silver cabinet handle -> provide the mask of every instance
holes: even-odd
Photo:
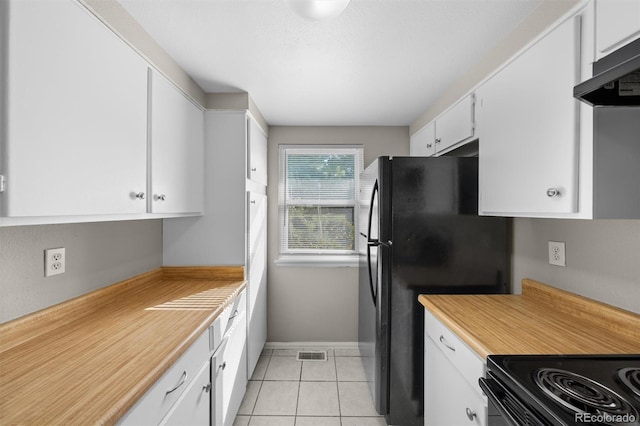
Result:
[[[250,203],[255,205],[256,203],[256,201],[255,200],[251,200]]]
[[[233,314],[233,315],[230,316],[228,320],[229,321],[233,320],[238,314],[238,309],[236,309]]]
[[[561,194],[560,190],[557,188],[548,188],[546,192],[547,196],[551,198],[555,197],[559,197]]]
[[[218,370],[222,369],[223,371],[226,367],[226,361],[224,362],[220,365],[219,364]]]
[[[203,389],[202,389],[205,393],[209,393],[209,390],[210,392],[212,386],[211,383],[206,384],[208,385],[203,386]]]
[[[456,351],[455,347],[452,346],[447,343],[443,335],[441,335],[439,339],[440,342],[446,347],[450,350],[455,352]]]
[[[145,193],[143,192],[139,192],[135,194],[135,198],[139,199],[140,200],[144,200],[145,198]]]
[[[161,194],[159,195],[157,194],[153,196],[156,201],[164,201],[166,200],[166,196],[165,194]]]
[[[257,168],[251,168],[252,173],[253,172],[256,172],[257,170]]]
[[[436,145],[437,144],[441,143],[441,138],[436,138],[435,141]]]
[[[427,143],[429,144],[426,144],[427,149],[428,148],[432,148],[432,144],[431,143]]]
[[[183,385],[185,383],[188,376],[186,369],[185,371],[183,371],[183,372],[180,380],[176,386],[168,390],[167,390],[165,394],[167,395],[173,392]]]
[[[466,414],[469,420],[472,421],[473,421],[476,416],[477,418],[477,416],[476,412],[470,409],[471,408],[466,408]]]

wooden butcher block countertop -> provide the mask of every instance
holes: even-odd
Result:
[[[491,354],[640,354],[640,315],[548,286],[530,279],[523,279],[522,284],[522,295],[420,295],[418,300],[442,322],[459,336],[483,358]]]
[[[113,424],[131,408],[134,404],[203,332],[246,285],[243,267],[164,267],[138,276],[16,320],[0,325],[0,425],[76,425]]]

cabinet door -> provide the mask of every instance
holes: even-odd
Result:
[[[77,2],[68,0],[13,1],[3,4],[3,13],[8,13],[8,35],[4,54],[6,75],[0,81],[5,84],[6,118],[3,174],[6,178],[6,190],[2,195],[2,215],[11,217],[143,213],[147,210],[145,201],[135,195],[146,191],[146,127],[147,103],[146,64],[133,50]]]
[[[435,154],[435,121],[432,121],[413,135],[410,142],[410,156],[431,156]]]
[[[596,38],[597,60],[625,44],[640,36],[640,1],[636,0],[596,0]]]
[[[484,426],[487,422],[487,405],[483,400],[469,385],[463,376],[453,365],[431,339],[427,337],[425,341],[425,378],[424,407],[425,426],[454,426],[469,425]]]
[[[267,185],[267,138],[260,127],[255,120],[249,117],[247,125],[248,127],[248,178],[265,186]]]
[[[210,363],[208,361],[204,364],[182,396],[167,415],[161,422],[160,425],[175,425],[206,426],[210,424],[211,389],[210,376]]]
[[[267,306],[266,239],[267,221],[266,223],[267,200],[266,195],[248,191],[248,242],[247,246],[248,252],[248,303],[247,308],[248,336],[247,340],[248,362],[247,376],[251,376],[266,341],[267,331]]]
[[[150,80],[150,156],[151,160],[149,200],[151,213],[199,213],[203,211],[204,195],[204,112],[182,94],[178,89],[159,73],[150,70],[149,76]]]
[[[435,130],[435,148],[438,153],[466,139],[471,138],[474,134],[474,97],[470,95],[459,101],[459,102],[436,119]]]
[[[218,425],[231,426],[233,423],[245,393],[247,383],[246,358],[246,310],[238,313],[233,326],[227,333],[223,342],[212,358],[212,383],[214,383],[214,405],[212,414],[213,424]]]
[[[475,91],[478,99],[479,166],[480,182],[480,211],[485,214],[538,214],[569,213],[577,211],[578,131],[578,102],[573,97],[572,90],[579,78],[579,58],[580,24],[579,17],[564,23],[523,53]]]

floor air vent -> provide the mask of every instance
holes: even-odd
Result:
[[[327,351],[298,351],[296,361],[327,361]]]

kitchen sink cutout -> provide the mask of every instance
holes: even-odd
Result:
[[[298,351],[296,359],[298,361],[327,361],[327,351]]]

